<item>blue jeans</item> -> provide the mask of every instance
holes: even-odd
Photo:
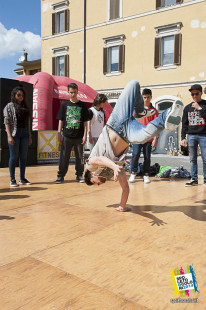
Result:
[[[107,126],[111,127],[119,136],[127,142],[138,144],[143,144],[160,133],[164,128],[165,121],[168,111],[168,110],[163,111],[160,115],[145,126],[136,120],[133,116],[133,112],[139,113],[144,110],[144,104],[143,99],[140,92],[140,87],[139,83],[135,80],[131,80],[127,85],[121,94],[107,122]]]
[[[143,167],[143,174],[149,174],[150,170],[151,155],[152,143],[153,142],[147,142],[144,144],[133,144],[132,160],[131,162],[130,173],[135,172],[133,173],[137,173],[139,159],[141,154],[141,150],[143,149],[144,160]]]
[[[76,175],[78,176],[82,176],[84,170],[83,153],[83,148],[82,139],[72,139],[67,137],[63,135],[62,143],[61,148],[59,166],[59,170],[57,176],[60,177],[64,177],[68,171],[70,156],[72,148],[74,147],[76,161],[75,163]]]
[[[15,179],[15,171],[16,163],[19,157],[20,176],[20,180],[24,179],[25,177],[26,162],[27,158],[28,149],[29,137],[28,128],[17,128],[17,132],[15,137],[13,137],[15,142],[14,145],[9,145],[10,156],[9,163],[10,178],[11,180]]]
[[[187,140],[188,142],[189,154],[190,158],[191,174],[192,179],[197,180],[198,178],[198,173],[197,154],[198,144],[199,144],[201,152],[201,155],[203,163],[203,174],[204,182],[206,182],[206,136],[196,135],[188,134]]]

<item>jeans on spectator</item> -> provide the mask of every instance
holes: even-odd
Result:
[[[74,139],[67,137],[63,135],[62,143],[61,148],[59,166],[59,170],[57,176],[60,177],[64,177],[68,171],[70,156],[72,148],[74,147],[75,156],[76,160],[75,165],[76,175],[78,176],[82,176],[84,170],[83,153],[83,149],[82,138]]]
[[[19,158],[20,176],[20,180],[24,179],[25,177],[26,162],[27,158],[28,149],[29,137],[28,128],[17,128],[16,136],[12,138],[14,138],[14,145],[9,145],[9,149],[10,155],[9,164],[10,178],[11,180],[15,179],[15,169],[17,161]]]
[[[151,155],[152,143],[153,142],[147,142],[144,144],[133,144],[132,149],[133,147],[132,154],[132,158],[130,170],[130,173],[135,172],[133,173],[137,173],[139,160],[141,154],[141,150],[143,150],[144,159],[143,166],[143,175],[148,174],[149,174],[150,170]]]
[[[131,80],[127,85],[121,94],[107,122],[107,126],[111,128],[123,139],[128,142],[139,144],[143,144],[149,140],[153,137],[157,136],[164,128],[165,121],[168,111],[168,110],[163,111],[160,115],[145,126],[136,120],[133,116],[133,112],[139,113],[144,110],[144,104],[143,99],[140,92],[140,87],[139,83],[135,80]]]
[[[198,172],[197,155],[198,145],[199,145],[201,153],[201,155],[203,163],[203,174],[204,182],[206,182],[206,136],[196,135],[188,134],[187,140],[188,142],[189,154],[190,158],[191,174],[191,178],[195,180],[199,179],[198,178]]]

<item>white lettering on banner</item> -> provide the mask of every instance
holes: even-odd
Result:
[[[87,98],[86,94],[78,94],[77,97],[83,98],[87,99]]]
[[[64,94],[68,96],[69,96],[68,92],[66,91],[54,89],[54,92],[57,94]],[[88,98],[86,94],[78,94],[77,97],[87,99]]]
[[[33,116],[32,129],[34,130],[38,130],[38,89],[34,89],[33,92]]]

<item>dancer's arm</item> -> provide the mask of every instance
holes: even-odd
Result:
[[[108,158],[104,156],[102,156],[94,157],[96,156],[89,158],[88,164],[94,166],[107,167],[113,170],[114,172],[114,180],[116,183],[118,176],[122,170],[122,167],[116,164]]]
[[[127,179],[126,174],[124,170],[122,170],[122,172],[119,178],[119,182],[121,187],[122,187],[122,192],[120,206],[124,209],[125,209],[129,194],[129,190],[130,191]]]

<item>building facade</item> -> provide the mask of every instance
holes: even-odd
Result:
[[[154,106],[160,111],[171,105],[174,100],[180,99],[185,105],[192,101],[188,90],[192,84],[197,83],[206,88],[206,66],[205,61],[206,39],[206,0],[146,0],[142,1],[132,0],[41,0],[42,36],[42,70],[51,74],[68,76],[79,81],[86,83],[99,92],[105,93],[108,97],[111,104],[115,103],[122,90],[130,79],[138,79],[142,87],[152,88]]]

